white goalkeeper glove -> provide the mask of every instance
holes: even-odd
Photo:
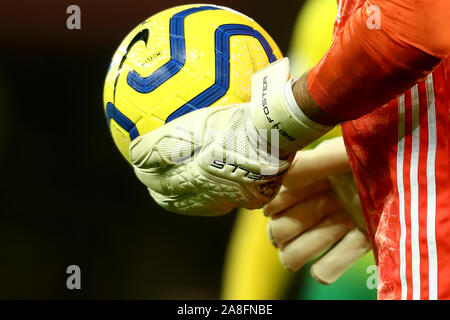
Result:
[[[283,58],[252,75],[252,102],[221,107],[203,108],[182,116],[149,133],[135,139],[130,146],[130,157],[137,176],[148,188],[156,202],[169,211],[185,214],[204,215],[217,215],[226,213],[237,207],[244,207],[250,209],[260,208],[276,194],[281,183],[281,174],[290,166],[289,155],[305,146],[332,128],[318,124],[307,118],[296,104],[292,90],[288,58]]]
[[[361,205],[353,178],[342,138],[336,138],[324,142],[314,149],[297,153],[296,157],[284,180],[280,193],[265,207],[265,214],[271,217],[268,226],[268,232],[270,240],[279,250],[279,257],[284,266],[292,271],[298,270],[311,259],[325,252],[311,267],[311,273],[317,281],[328,284],[338,279],[350,266],[370,249],[370,244],[366,234]]]

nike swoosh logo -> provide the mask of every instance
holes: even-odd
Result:
[[[147,46],[149,31],[148,29],[144,29],[137,33],[132,39],[127,47],[125,54],[122,58],[119,65],[114,84],[113,101],[113,105],[115,102],[115,95],[117,83],[120,75],[123,64],[127,58],[128,53],[135,44],[140,41],[144,41],[145,45]]]

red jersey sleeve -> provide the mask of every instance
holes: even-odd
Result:
[[[450,0],[372,0],[366,2],[350,17],[341,33],[336,36],[330,49],[308,75],[308,90],[313,100],[325,111],[340,121],[355,119],[383,105],[414,85],[417,81],[423,78],[439,64],[441,60],[450,53]],[[373,14],[380,14],[380,28],[369,25],[373,19]]]

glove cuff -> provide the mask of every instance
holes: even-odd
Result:
[[[289,76],[289,60],[284,58],[255,73],[252,77],[252,99],[251,114],[253,122],[258,130],[266,130],[270,133],[272,129],[276,129],[278,134],[269,134],[268,140],[273,144],[278,144],[280,150],[291,152],[297,151],[303,148],[333,128],[332,126],[323,125],[315,122],[307,117],[298,106],[293,93],[292,88],[293,79]]]

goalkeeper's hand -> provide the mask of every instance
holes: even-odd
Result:
[[[342,138],[336,138],[324,142],[314,149],[297,153],[296,157],[284,180],[283,185],[278,195],[265,207],[265,214],[271,217],[268,226],[268,232],[270,240],[279,250],[279,257],[283,265],[292,271],[298,270],[309,261],[320,254],[326,252],[311,266],[311,275],[320,282],[328,284],[333,282],[341,276],[350,266],[370,249],[370,244],[366,235],[361,206],[353,178]]]
[[[286,57],[255,73],[252,78],[252,102],[221,107],[210,107],[194,111],[178,118],[156,130],[135,139],[130,146],[130,157],[137,176],[147,187],[155,201],[169,211],[185,214],[206,215],[217,215],[226,213],[237,207],[253,209],[261,207],[269,201],[277,192],[281,182],[281,175],[288,167],[294,153],[328,131],[331,127],[320,125],[307,118],[297,105],[292,92],[292,82],[289,75],[289,64]]]

